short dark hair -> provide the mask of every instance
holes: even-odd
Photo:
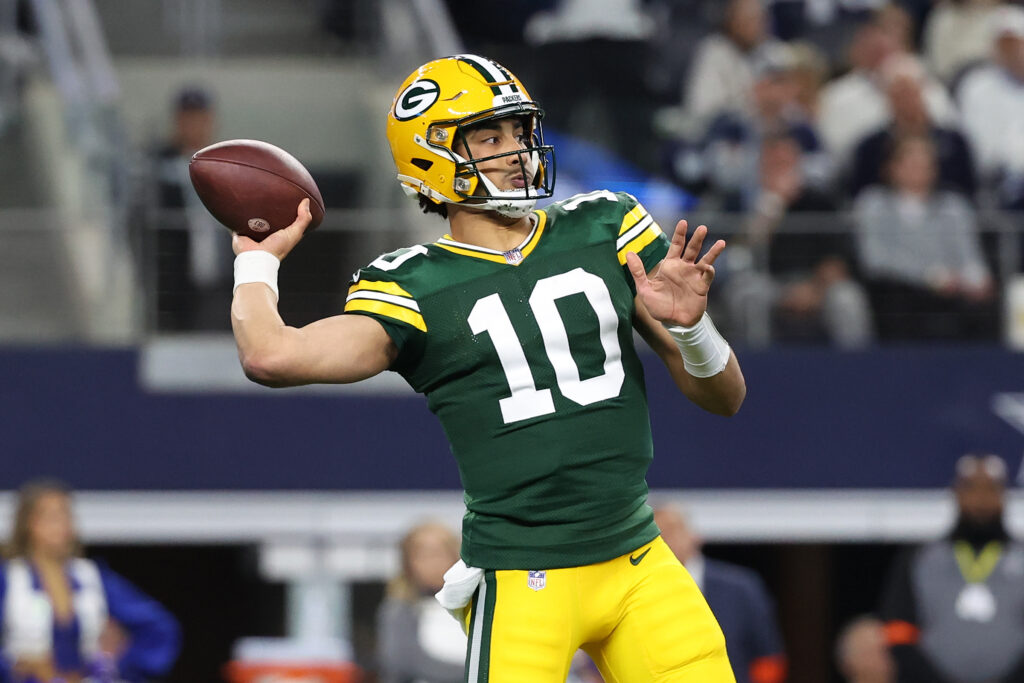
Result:
[[[206,111],[212,109],[212,98],[209,92],[200,86],[191,85],[183,88],[175,95],[174,106],[175,110],[180,112],[187,111]]]
[[[435,202],[422,194],[418,194],[418,199],[421,210],[426,214],[436,214],[441,216],[442,218],[447,219],[448,215],[447,205],[443,202]]]

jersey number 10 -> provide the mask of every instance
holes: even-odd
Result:
[[[618,336],[618,318],[607,287],[602,278],[578,268],[568,272],[541,279],[536,283],[529,299],[529,305],[540,329],[546,354],[554,370],[559,391],[569,400],[583,406],[618,396],[625,378]],[[499,295],[495,293],[477,300],[467,320],[474,335],[488,333],[494,346],[512,394],[498,402],[505,424],[554,413],[555,409],[550,389],[538,389],[526,358],[525,352]],[[576,363],[571,354],[567,330],[556,306],[556,300],[576,294],[583,294],[596,314],[599,325],[599,339],[604,352],[603,374],[582,380]]]

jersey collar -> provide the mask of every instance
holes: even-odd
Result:
[[[519,265],[535,248],[539,242],[545,226],[547,217],[543,210],[536,210],[531,213],[534,224],[533,228],[520,245],[508,251],[504,252],[465,243],[454,240],[449,233],[445,235],[433,244],[453,253],[469,256],[507,265]]]

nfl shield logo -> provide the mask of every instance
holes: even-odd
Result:
[[[538,591],[544,588],[546,584],[546,571],[542,570],[532,570],[528,572],[528,587],[535,591]]]
[[[513,249],[502,253],[507,263],[511,265],[515,265],[523,260],[523,255],[519,248],[515,248]]]

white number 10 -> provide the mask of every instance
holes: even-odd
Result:
[[[541,332],[546,354],[554,370],[558,387],[563,396],[580,405],[586,405],[617,396],[625,379],[618,339],[618,319],[607,287],[602,279],[577,267],[572,271],[542,279],[534,287],[529,303]],[[556,412],[550,389],[538,390],[520,341],[498,294],[492,294],[477,301],[470,313],[468,322],[474,335],[488,332],[510,387],[511,395],[498,401],[505,424]],[[603,374],[582,380],[577,365],[571,354],[567,330],[556,306],[556,300],[575,294],[583,294],[596,314],[599,325],[599,339],[604,352]]]

